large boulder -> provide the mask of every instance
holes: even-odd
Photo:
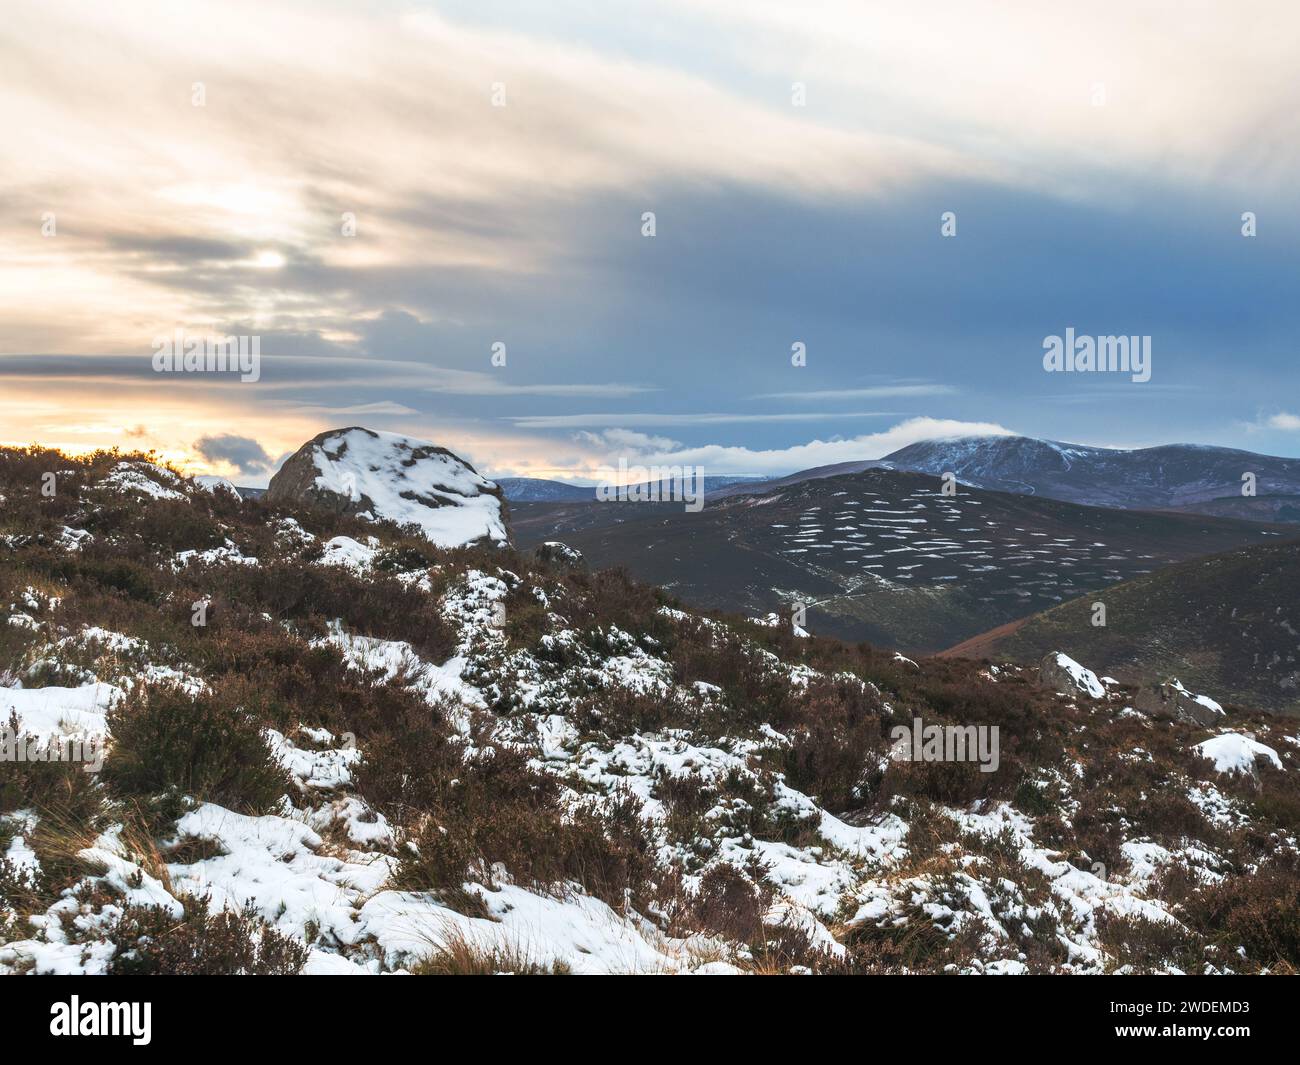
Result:
[[[1054,691],[1071,696],[1085,695],[1093,700],[1106,698],[1106,689],[1095,674],[1062,652],[1051,652],[1041,660],[1039,668],[1039,682]]]
[[[1134,703],[1135,708],[1152,716],[1166,716],[1194,724],[1206,726],[1223,724],[1226,719],[1225,712],[1217,702],[1207,696],[1193,694],[1175,678],[1143,689],[1138,694]]]
[[[385,520],[418,528],[427,539],[439,547],[455,547],[479,543],[508,544],[509,540],[501,489],[449,450],[418,439],[358,427],[323,432],[300,447],[272,478],[265,497],[272,502],[310,504],[372,520]]]
[[[1255,775],[1257,766],[1262,762],[1282,771],[1284,766],[1276,750],[1256,741],[1253,735],[1228,732],[1193,745],[1193,750],[1200,756],[1213,762],[1216,773]]]

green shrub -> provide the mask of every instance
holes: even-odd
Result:
[[[572,971],[565,962],[558,961],[547,963],[537,960],[526,947],[506,940],[484,945],[458,932],[451,932],[433,951],[408,967],[410,975],[567,975]]]
[[[1248,960],[1258,966],[1283,971],[1300,970],[1300,860],[1292,853],[1277,857],[1250,875],[1231,876],[1192,895],[1184,905],[1188,922],[1205,933],[1212,943],[1237,961],[1239,948]]]
[[[302,971],[310,952],[305,945],[273,928],[254,913],[209,912],[206,900],[185,898],[181,918],[160,907],[128,906],[107,934],[117,949],[108,970],[110,975],[296,975]]]
[[[783,753],[783,763],[788,781],[793,787],[817,798],[822,806],[833,813],[863,805],[863,792],[880,777],[879,764],[888,749],[882,731],[882,707],[874,689],[843,681],[823,681],[810,684],[798,704],[798,720],[787,729],[792,747]]]
[[[44,817],[88,824],[99,810],[102,799],[102,789],[98,788],[96,774],[86,772],[86,762],[66,761],[0,761],[0,814],[22,809],[31,809]],[[12,731],[15,744],[27,745],[31,737],[19,728],[16,716],[12,716],[8,722],[0,724]]]
[[[150,798],[174,791],[250,813],[268,813],[291,787],[291,780],[266,743],[262,726],[242,709],[219,703],[205,694],[194,699],[174,687],[140,688],[110,712],[107,720],[114,740],[104,767],[105,782],[118,796]]]
[[[1204,957],[1204,944],[1200,937],[1177,922],[1153,920],[1137,915],[1120,915],[1100,909],[1095,918],[1099,940],[1112,958],[1112,967],[1126,967],[1138,974],[1163,973],[1173,969],[1188,973],[1197,972]]]
[[[468,879],[490,880],[492,866],[500,862],[515,882],[547,890],[561,890],[570,880],[617,909],[642,900],[650,889],[655,866],[654,844],[640,817],[640,803],[631,795],[615,795],[598,809],[584,806],[571,810],[562,783],[530,767],[527,753],[505,747],[488,747],[443,769],[443,777],[417,785],[425,797],[418,806],[400,806],[394,813],[421,814],[392,882],[394,887],[440,892],[451,901],[467,902],[461,887]],[[371,779],[401,777],[399,771],[374,768]],[[391,746],[367,753],[367,759],[383,758]]]

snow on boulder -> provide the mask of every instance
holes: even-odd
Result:
[[[1213,761],[1218,773],[1253,774],[1257,760],[1263,758],[1269,761],[1278,769],[1282,769],[1283,765],[1276,750],[1258,742],[1248,735],[1237,733],[1225,733],[1194,745],[1194,750],[1202,757]]]
[[[340,566],[359,574],[363,573],[372,566],[378,553],[378,540],[371,536],[366,544],[346,536],[336,536],[325,543],[318,562],[323,565]]]
[[[1225,712],[1220,704],[1208,696],[1204,695],[1193,694],[1180,683],[1175,677],[1169,681],[1170,686],[1180,695],[1192,701],[1212,714],[1222,716]]]
[[[785,626],[786,622],[782,616],[774,611],[762,617],[756,616],[749,618],[753,623],[762,626],[772,628],[781,628]],[[791,620],[790,628],[794,636],[802,638],[810,637],[808,631]]]
[[[585,568],[585,558],[581,552],[562,542],[556,541],[546,541],[534,549],[534,556],[539,560],[570,568]]]
[[[1039,682],[1061,694],[1073,695],[1081,692],[1093,699],[1105,699],[1106,691],[1096,674],[1060,651],[1046,654],[1040,664],[1039,671]]]
[[[500,487],[478,474],[471,465],[443,447],[401,435],[353,427],[322,433],[303,445],[272,478],[265,497],[272,502],[308,503],[373,520],[386,520],[417,527],[429,541],[443,548],[486,542],[508,544]]]
[[[1139,691],[1135,704],[1137,709],[1149,715],[1168,715],[1178,720],[1205,726],[1213,726],[1221,724],[1226,715],[1220,704],[1208,696],[1193,694],[1178,679],[1174,678]]]

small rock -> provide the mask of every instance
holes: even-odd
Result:
[[[579,551],[559,541],[548,541],[540,544],[534,550],[534,556],[540,561],[545,562],[572,569],[585,568],[586,564],[583,554]]]

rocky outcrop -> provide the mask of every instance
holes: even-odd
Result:
[[[1039,680],[1041,684],[1061,694],[1072,695],[1082,694],[1094,699],[1106,698],[1106,690],[1096,675],[1063,653],[1051,652],[1042,659],[1039,666]]]
[[[414,438],[356,427],[323,432],[299,448],[272,478],[265,497],[272,502],[305,503],[371,520],[386,520],[414,528],[439,547],[456,547],[479,543],[508,544],[509,540],[501,491],[497,485],[478,474],[471,465],[447,449]]]
[[[1144,688],[1139,692],[1134,704],[1136,709],[1151,716],[1164,716],[1200,725],[1215,725],[1224,723],[1225,713],[1218,703],[1206,696],[1193,694],[1176,679],[1172,679]]]
[[[534,548],[534,554],[537,559],[563,568],[576,569],[582,569],[586,568],[585,558],[581,552],[560,541],[546,541]]]

